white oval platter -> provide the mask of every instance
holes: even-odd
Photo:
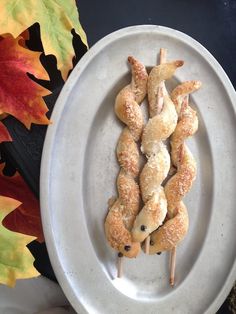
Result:
[[[209,52],[195,40],[178,31],[164,27],[151,25],[142,25],[123,29],[106,36],[91,48],[79,62],[68,79],[57,101],[52,116],[53,124],[49,126],[43,152],[40,183],[40,196],[42,217],[47,246],[52,264],[60,284],[70,302],[78,313],[130,313],[176,313],[215,313],[228,294],[236,277],[236,179],[235,157],[236,153],[236,119],[235,115],[236,101],[235,92],[229,80],[221,67]],[[107,200],[116,193],[115,183],[119,168],[116,160],[115,149],[119,135],[123,126],[114,115],[114,101],[118,91],[130,81],[130,72],[127,62],[127,56],[133,55],[145,64],[149,69],[157,63],[159,48],[168,48],[168,60],[179,59],[185,60],[185,65],[177,71],[172,83],[199,78],[204,86],[189,99],[199,114],[199,132],[187,142],[198,163],[198,176],[191,191],[185,199],[190,218],[190,228],[187,237],[177,249],[176,286],[171,288],[168,282],[168,254],[149,256],[142,254],[134,260],[124,259],[124,276],[120,279],[116,279],[116,254],[107,244],[104,234],[103,224],[107,211]]]

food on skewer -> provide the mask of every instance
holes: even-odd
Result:
[[[175,107],[166,89],[164,81],[172,77],[178,67],[183,66],[183,61],[172,61],[174,62],[164,63],[157,66],[152,69],[149,75],[148,82],[148,94],[150,118],[144,129],[142,140],[142,150],[148,159],[140,175],[140,185],[142,197],[145,204],[143,208],[136,217],[132,231],[132,236],[135,241],[142,242],[155,230],[162,224],[166,216],[167,210],[167,203],[163,187],[161,185],[164,179],[166,178],[170,168],[170,156],[165,144],[163,142],[174,132],[177,122],[177,115]],[[165,62],[163,59],[164,48],[161,51],[161,60]],[[148,253],[148,244],[145,251]],[[149,243],[149,238],[145,243]]]
[[[144,66],[139,61],[132,57],[129,57],[128,60],[131,66],[132,72],[132,78],[131,83],[122,89],[118,94],[115,101],[115,113],[122,122],[127,125],[122,132],[119,139],[117,147],[117,158],[121,168],[117,180],[118,197],[111,205],[105,221],[105,231],[106,237],[111,247],[119,252],[119,264],[121,268],[121,258],[123,255],[130,258],[136,257],[140,251],[140,243],[136,242],[132,240],[131,231],[134,220],[140,209],[140,196],[139,187],[136,181],[139,171],[139,151],[137,146],[137,142],[140,138],[143,128],[143,116],[139,105],[142,103],[147,91],[147,83],[148,75]]]
[[[168,204],[168,219],[164,225],[151,234],[151,238],[150,255],[159,252],[172,250],[172,255],[171,280],[171,284],[174,285],[174,267],[175,263],[176,247],[180,241],[182,241],[188,230],[189,223],[187,210],[182,200],[189,191],[196,177],[196,163],[193,156],[184,141],[189,137],[194,135],[198,128],[198,120],[196,111],[191,108],[188,102],[188,95],[193,92],[199,89],[202,84],[198,81],[187,81],[177,86],[170,95],[175,105],[178,116],[178,123],[174,132],[171,138],[171,156],[173,164],[177,169],[177,173],[168,181],[165,187],[165,193]]]
[[[178,67],[183,66],[183,61],[166,62],[166,49],[160,49],[160,65],[154,67],[148,76],[144,65],[132,57],[128,58],[132,71],[132,79],[130,84],[125,87],[118,93],[115,103],[115,112],[118,117],[126,126],[120,135],[116,151],[120,169],[117,181],[118,198],[109,201],[109,210],[105,222],[105,233],[110,246],[118,251],[118,277],[122,276],[123,269],[122,264],[123,256],[131,258],[135,257],[140,253],[141,242],[145,241],[145,252],[151,254],[159,253],[163,251],[171,251],[171,259],[170,282],[173,286],[175,279],[176,248],[186,235],[189,225],[188,213],[183,201],[184,196],[188,193],[196,177],[196,161],[185,143],[186,139],[194,135],[198,128],[198,120],[196,111],[191,108],[188,101],[189,94],[199,89],[202,83],[198,81],[187,81],[177,86],[172,92],[170,97],[165,86],[165,81],[173,76]],[[140,169],[140,157],[137,142],[142,138],[141,149],[147,158],[147,162],[142,169],[139,182],[144,206],[140,212],[141,201],[138,180]],[[148,91],[149,111],[150,119],[143,130],[143,118],[140,106]],[[170,178],[163,189],[162,185],[166,178],[170,169],[170,156],[165,142],[170,136],[172,169],[176,168],[176,173]]]

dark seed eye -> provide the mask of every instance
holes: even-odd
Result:
[[[150,245],[153,246],[154,244],[153,240],[150,240]]]
[[[130,245],[126,245],[125,247],[124,245],[124,248],[126,251],[130,251],[131,247]]]
[[[141,225],[141,228],[140,226],[141,231],[145,231],[147,227],[145,225]]]
[[[158,252],[155,254],[160,255],[161,255],[162,252]]]
[[[123,255],[120,251],[118,254],[118,257],[123,257]]]

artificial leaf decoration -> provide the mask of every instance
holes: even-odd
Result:
[[[3,225],[10,230],[13,231],[36,237],[39,242],[43,242],[44,239],[41,220],[40,216],[40,212],[39,203],[22,178],[18,173],[11,177],[3,175],[4,164],[0,164],[0,193],[5,196],[13,198],[19,200],[22,204],[3,219]]]
[[[27,72],[32,74],[36,77],[42,79],[48,79],[48,75],[47,73],[41,64],[39,59],[40,53],[31,51],[23,47],[18,42],[22,41],[22,37],[15,39],[10,35],[0,38],[0,61],[1,65],[0,78],[0,114],[7,113],[12,115],[22,122],[29,129],[32,123],[41,124],[49,124],[49,120],[45,115],[48,109],[42,97],[49,94],[49,91],[29,78]]]
[[[0,123],[0,143],[6,141],[12,141],[12,139],[9,133],[8,132],[7,128],[5,126],[1,121]]]
[[[27,48],[25,41],[29,40],[30,38],[29,30],[27,29],[17,37],[21,38],[19,40],[19,44],[24,47]]]
[[[33,266],[34,259],[33,257],[27,248],[26,245],[33,241],[35,238],[7,230],[2,224],[2,221],[6,215],[13,211],[16,207],[20,205],[19,201],[6,197],[0,196],[0,283],[13,287],[15,284],[16,279],[31,278],[40,275]]]
[[[68,72],[72,67],[72,57],[74,56],[74,52],[72,44],[72,37],[71,30],[74,29],[76,33],[80,36],[83,43],[87,46],[87,41],[86,36],[81,26],[76,5],[75,0],[42,0],[38,1],[32,0],[0,0],[0,7],[1,17],[0,24],[0,29],[2,33],[11,33],[15,38],[32,25],[38,22],[40,25],[40,30],[41,38],[44,49],[46,55],[51,54],[55,55],[57,59],[57,65],[62,74],[64,80],[67,78]]]

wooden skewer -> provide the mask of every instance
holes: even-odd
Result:
[[[149,254],[150,244],[150,236],[148,236],[145,240],[145,254]]]
[[[161,48],[160,51],[160,64],[165,63],[167,58],[167,49],[165,48]]]
[[[158,114],[162,111],[164,99],[163,86],[164,88],[164,82],[162,82],[159,87],[158,89],[157,98],[157,112]],[[161,48],[160,51],[160,58],[159,60],[160,64],[164,63],[166,62],[167,54],[167,49],[163,48]],[[150,242],[150,236],[148,236],[145,240],[145,253],[148,254],[149,254]]]
[[[175,283],[175,274],[176,258],[176,247],[174,247],[171,251],[170,260],[171,258],[170,267],[170,285],[173,287]]]
[[[123,275],[123,255],[122,253],[118,253],[118,257],[117,268],[117,278],[121,278]]]
[[[158,89],[157,98],[157,110],[158,114],[162,111],[164,99],[164,95],[163,90],[164,86],[164,82],[162,82],[159,87]],[[161,48],[160,51],[160,64],[164,63],[166,62],[167,54],[167,49]]]

